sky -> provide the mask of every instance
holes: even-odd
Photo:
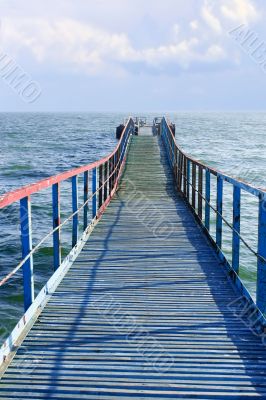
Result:
[[[79,112],[96,111],[121,111],[126,112],[149,111],[227,111],[250,110],[264,111],[266,107],[266,43],[266,4],[265,0],[77,0],[0,0],[0,111],[75,111]],[[20,71],[29,84],[28,92],[33,90],[32,98],[7,75],[9,65]]]

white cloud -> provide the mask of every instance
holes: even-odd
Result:
[[[4,20],[4,29],[3,42],[6,48],[11,48],[14,52],[21,53],[27,48],[39,63],[50,62],[72,65],[91,73],[99,73],[105,66],[105,60],[107,59],[111,62],[115,60],[126,61],[130,61],[134,59],[135,55],[134,49],[132,48],[126,35],[122,33],[111,33],[101,29],[70,19],[63,19],[55,21],[50,21],[43,19],[21,19],[17,20]]]
[[[212,12],[209,2],[205,0],[201,11],[203,19],[213,31],[219,34],[223,31],[222,30],[221,24],[219,20]]]
[[[223,16],[237,23],[237,22],[242,23],[248,23],[256,20],[259,18],[259,14],[254,4],[249,0],[229,0],[231,1],[226,1],[221,7],[221,12]]]
[[[208,59],[208,57],[213,61],[220,60],[226,58],[226,54],[224,50],[218,45],[211,45],[207,50],[206,55]]]
[[[165,65],[171,63],[183,68],[187,68],[194,62],[211,62],[224,58],[225,54],[215,46],[205,45],[205,51],[199,48],[200,42],[198,38],[194,37],[183,39],[175,38],[174,42],[141,49],[134,47],[127,35],[123,33],[109,32],[103,29],[68,18],[61,19],[54,21],[38,18],[31,19],[25,18],[16,20],[6,19],[4,23],[4,32],[3,41],[5,49],[10,48],[16,55],[22,53],[27,49],[39,64],[50,63],[57,64],[59,68],[68,67],[91,74],[99,74],[109,72],[113,73],[115,69],[122,69],[127,70],[128,64],[140,63],[147,66],[163,70]],[[172,29],[177,35],[180,29],[176,23]]]
[[[215,63],[223,65],[224,59],[233,64],[234,57],[227,43],[227,27],[228,21],[240,19],[247,21],[258,17],[258,12],[251,0],[204,0],[196,3],[195,13],[186,9],[186,19],[179,18],[167,9],[159,20],[150,18],[150,22],[156,32],[157,26],[164,29],[163,34],[158,30],[157,36],[146,42],[141,40],[134,42],[134,32],[119,27],[115,28],[85,18],[40,16],[24,17],[11,17],[3,19],[3,30],[2,41],[6,51],[10,50],[11,54],[18,57],[31,54],[33,60],[45,69],[47,64],[59,70],[71,70],[92,75],[108,75],[128,73],[139,71],[155,70],[164,73],[175,68],[186,69],[195,65],[202,64]],[[163,20],[165,25],[160,25]]]

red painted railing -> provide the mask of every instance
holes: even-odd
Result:
[[[21,267],[23,269],[24,303],[25,311],[29,308],[34,300],[33,255],[49,237],[53,236],[53,248],[54,270],[57,270],[61,264],[61,247],[60,230],[66,223],[72,220],[72,249],[76,246],[79,240],[78,236],[79,228],[79,214],[83,209],[83,233],[88,230],[92,223],[101,216],[117,188],[123,167],[130,136],[134,131],[134,121],[129,117],[120,139],[116,147],[112,153],[98,161],[88,165],[73,169],[10,192],[0,197],[0,209],[8,206],[16,202],[20,201],[20,219],[22,251],[22,260],[11,272],[0,281],[0,287],[4,285]],[[32,249],[31,208],[31,195],[35,194],[50,187],[52,191],[53,219],[53,229]],[[62,223],[60,220],[60,184],[71,179],[72,189],[71,193],[72,199],[72,213]],[[78,208],[78,177],[83,173],[83,204]],[[89,218],[89,203],[91,203],[91,218]],[[91,183],[91,191],[89,195],[89,183]]]

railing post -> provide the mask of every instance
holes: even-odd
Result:
[[[180,192],[182,192],[183,175],[183,164],[184,156],[182,152],[180,152],[180,181],[179,185],[180,189],[179,188]]]
[[[105,181],[104,186],[104,200],[105,202],[108,196],[108,162],[105,162],[104,165],[104,183]],[[124,149],[123,151],[123,158],[124,156]]]
[[[167,154],[170,166],[171,166],[171,143],[169,129],[168,131],[167,126],[165,123],[165,132],[166,140],[167,150]]]
[[[99,167],[98,172],[98,178],[99,184],[98,189],[99,187],[98,196],[98,207],[99,209],[102,205],[103,203],[102,199],[103,201],[103,166],[102,163]]]
[[[237,186],[234,185],[233,190],[233,224],[232,245],[232,267],[237,274],[239,273],[239,262],[240,242],[240,236],[239,238],[240,230],[240,222],[241,200],[241,189]]]
[[[258,230],[258,254],[259,256],[257,260],[257,306],[264,315],[266,311],[266,264],[264,260],[260,258],[261,257],[266,258],[266,194],[261,194],[259,202]]]
[[[53,217],[53,229],[54,229],[59,228],[55,231],[53,233],[53,252],[54,266],[54,270],[58,270],[57,269],[61,264],[61,255],[60,234],[60,227],[59,229],[60,223],[60,191],[59,184],[57,183],[52,185],[52,195]]]
[[[201,221],[202,219],[202,202],[203,184],[203,173],[202,166],[199,166],[198,169],[198,216]]]
[[[113,161],[114,165],[114,172],[113,176],[112,189],[113,190],[115,186],[116,182],[116,177],[117,169],[116,171],[117,161],[117,152],[116,154],[115,152]]]
[[[187,159],[183,154],[183,193],[185,197],[186,195],[187,179],[187,169],[186,165],[187,161]]]
[[[83,217],[83,231],[85,231],[88,225],[88,189],[88,171],[85,171],[84,174],[84,199],[83,197],[84,202]]]
[[[77,176],[73,176],[72,179],[72,210],[74,214],[78,209],[78,199],[77,180]],[[78,215],[77,213],[73,216],[72,233],[72,246],[73,248],[76,244],[78,239]]]
[[[177,147],[175,145],[175,149],[174,153],[175,155],[174,170],[174,175],[176,185],[177,183],[177,175],[178,177],[177,172],[178,174],[177,165],[177,153],[178,155],[177,151]]]
[[[22,254],[22,259],[28,256],[32,249],[32,238],[31,215],[31,206],[29,197],[26,197],[20,200],[20,220],[21,232]],[[33,259],[31,255],[28,260],[24,263],[23,268],[23,276],[24,298],[24,306],[25,312],[30,307],[34,299],[34,288],[33,265]]]
[[[121,154],[120,152],[121,156],[121,163],[124,157],[124,153],[125,149],[124,148],[125,136],[125,134],[122,138],[120,146],[121,146]],[[105,170],[105,166],[104,164],[104,168]]]
[[[180,161],[181,153],[178,149],[177,158],[177,190],[180,191],[180,173],[181,175],[180,166]]]
[[[191,164],[189,159],[187,159],[187,191],[186,196],[189,203],[190,197],[190,164]]]
[[[210,230],[210,172],[207,168],[206,170],[205,177],[205,216],[205,226],[208,231]]]
[[[109,184],[108,191],[109,195],[111,195],[112,189],[112,184],[113,176],[111,176],[113,171],[113,155],[108,161],[109,178]]]
[[[97,214],[97,168],[94,168],[92,171],[92,206],[92,216],[93,220],[96,216]]]
[[[217,246],[221,249],[222,245],[222,222],[223,202],[223,181],[222,177],[218,175],[217,178],[217,207],[216,226],[216,242]]]
[[[121,164],[121,158],[120,160],[121,154],[121,147],[119,147],[117,151],[117,168],[116,175],[116,179],[118,179],[119,175],[120,168]]]
[[[174,144],[174,140],[172,136],[173,135],[170,135],[171,141],[171,145],[172,161],[172,166],[174,169],[175,161],[175,155],[174,148],[175,148]]]
[[[195,192],[196,184],[196,166],[194,162],[192,162],[192,207],[195,211],[196,209],[195,202],[196,190]]]

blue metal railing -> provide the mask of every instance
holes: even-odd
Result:
[[[256,304],[261,318],[266,312],[266,192],[249,184],[233,178],[214,169],[196,160],[184,153],[176,143],[175,138],[171,129],[165,118],[163,118],[161,124],[161,133],[166,149],[169,162],[174,174],[177,190],[183,195],[214,246],[220,258],[228,267],[234,282],[249,301],[253,301],[248,291],[243,284],[239,277],[240,243],[241,241],[257,259],[257,277]],[[240,234],[241,216],[241,192],[246,192],[252,195],[258,199],[258,247],[256,251],[248,244]],[[232,207],[232,223],[228,222],[223,215],[223,206],[224,182],[227,182],[233,186]],[[222,250],[223,224],[225,224],[232,230],[232,242],[231,246],[232,260],[230,265]],[[210,212],[212,209],[216,215],[215,234],[213,239],[210,233]],[[211,177],[215,178],[215,187],[216,207],[212,206],[210,201],[212,192]],[[203,221],[203,201],[205,204],[205,218]],[[260,319],[264,322],[264,317]]]
[[[117,186],[125,159],[126,150],[129,140],[130,134],[134,132],[134,123],[131,117],[129,118],[116,148],[110,155],[94,163],[83,167],[77,168],[6,194],[0,198],[0,209],[8,206],[16,202],[20,201],[20,217],[22,252],[22,260],[9,274],[1,279],[0,283],[0,287],[4,285],[19,269],[23,268],[24,307],[26,312],[34,301],[34,276],[33,255],[51,235],[53,238],[53,259],[55,271],[59,268],[62,262],[60,232],[62,228],[67,222],[72,220],[72,249],[77,246],[79,239],[78,235],[79,229],[79,213],[83,210],[83,234],[95,220],[99,218],[116,190]],[[53,216],[52,225],[53,229],[33,248],[32,246],[31,211],[31,195],[49,187],[52,189],[52,198]],[[60,184],[67,180],[71,180],[72,214],[64,221],[60,223]],[[78,209],[78,177],[83,174],[83,204]],[[89,209],[89,201],[91,205],[92,214],[90,220],[88,215]],[[91,193],[89,196],[89,180],[91,174]],[[101,175],[104,170],[104,177]]]

